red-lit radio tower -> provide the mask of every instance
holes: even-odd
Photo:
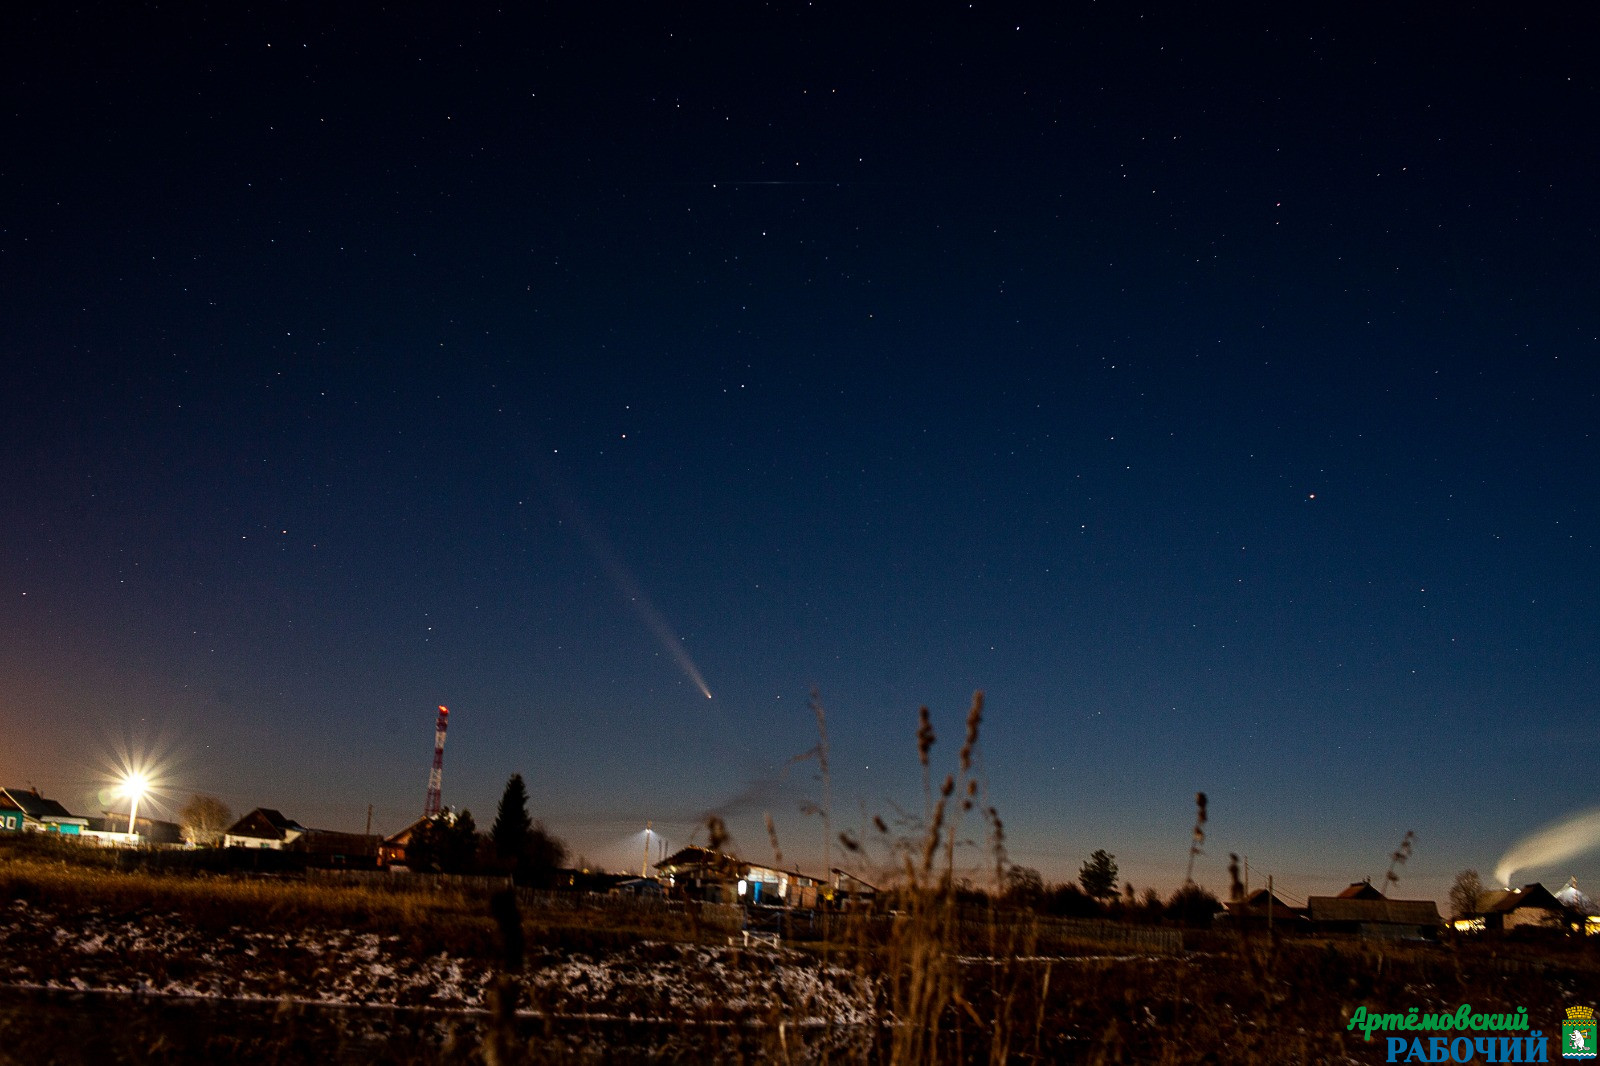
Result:
[[[433,818],[441,813],[443,756],[449,712],[447,707],[440,705],[436,728],[436,740],[424,811],[424,818]]]

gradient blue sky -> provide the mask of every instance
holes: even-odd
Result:
[[[772,811],[791,861],[820,866],[814,766],[787,761],[817,743],[809,692],[827,705],[836,823],[921,806],[915,710],[929,703],[949,765],[972,690],[988,692],[982,766],[1014,860],[1062,880],[1103,846],[1138,887],[1181,882],[1196,790],[1211,795],[1210,838],[1196,878],[1221,891],[1230,850],[1298,897],[1381,874],[1405,831],[1418,833],[1400,893],[1434,895],[1548,820],[1597,803],[1592,747],[1597,691],[1597,269],[1595,24],[1451,11],[1357,19],[1116,5],[925,5],[912,15],[863,15],[855,4],[665,6],[612,15],[338,11],[298,3],[177,9],[111,4],[7,10],[3,19],[0,193],[0,727],[0,774],[92,814],[115,750],[168,754],[169,812],[195,789],[332,828],[396,830],[421,812],[437,703],[453,708],[443,795],[487,823],[506,777],[522,772],[538,816],[592,863],[635,863],[646,818],[678,846],[707,811],[723,812],[742,852],[768,854],[761,813]],[[1594,853],[1528,876],[1600,884]],[[675,641],[712,689],[708,702],[667,645]]]

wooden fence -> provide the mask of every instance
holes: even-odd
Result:
[[[833,913],[792,908],[743,908],[735,904],[696,903],[645,896],[517,888],[517,899],[526,914],[605,914],[632,925],[671,924],[683,920],[706,930],[733,935],[746,929],[788,941],[887,944],[895,934],[897,925],[909,920],[904,915]],[[958,950],[980,954],[1001,950],[1042,954],[1078,953],[1098,947],[1121,952],[1176,954],[1184,950],[1181,930],[1099,920],[967,911],[956,920],[953,930]],[[307,869],[307,881],[355,885],[395,892],[443,892],[485,896],[512,886],[510,877],[407,872]]]

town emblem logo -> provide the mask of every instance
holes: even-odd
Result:
[[[1594,1009],[1586,1007],[1570,1007],[1566,1009],[1567,1018],[1562,1028],[1562,1058],[1576,1060],[1596,1060],[1597,1026]]]

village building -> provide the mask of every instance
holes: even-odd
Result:
[[[16,832],[43,832],[74,836],[80,835],[88,826],[89,819],[73,815],[57,801],[41,796],[36,788],[0,788],[0,830]]]
[[[1370,900],[1368,901],[1382,900],[1386,898],[1383,894],[1372,885],[1370,879],[1350,884],[1347,888],[1338,893],[1334,898],[1343,899]]]
[[[1566,886],[1554,894],[1556,899],[1567,908],[1579,930],[1586,935],[1600,935],[1600,905],[1580,890],[1577,884],[1576,877],[1572,877]]]
[[[1225,903],[1221,923],[1236,929],[1269,930],[1286,933],[1308,931],[1309,919],[1305,909],[1292,906],[1263,887],[1235,901]]]
[[[406,863],[407,850],[413,837],[430,818],[423,817],[395,833],[382,839],[377,847],[376,854],[377,865],[381,868],[404,867]]]
[[[874,908],[880,894],[878,887],[839,867],[834,867],[831,872],[833,876],[831,902],[835,908],[843,910],[856,910],[869,911]]]
[[[306,833],[305,827],[285,817],[277,809],[257,808],[242,817],[224,833],[222,844],[224,848],[245,848],[283,850]]]
[[[1437,939],[1443,923],[1435,902],[1431,900],[1394,900],[1384,897],[1368,883],[1353,885],[1338,896],[1311,896],[1307,902],[1307,915],[1313,933],[1350,935],[1379,939]]]
[[[375,868],[378,864],[378,855],[381,844],[380,838],[373,835],[310,828],[288,846],[288,850],[306,855],[309,865],[320,866]]]
[[[811,908],[820,906],[826,894],[826,883],[802,873],[748,862],[727,854],[700,847],[689,847],[680,850],[656,865],[659,876],[669,890],[685,898],[704,902],[735,903],[752,906],[781,906]]]
[[[181,826],[177,823],[138,816],[130,834],[128,815],[103,812],[100,817],[87,819],[87,825],[82,834],[86,841],[106,846],[144,846],[185,847]]]
[[[283,851],[305,856],[304,863],[314,866],[377,867],[382,843],[377,836],[305,827],[275,809],[257,808],[236,821],[223,836],[222,847]]]
[[[1563,929],[1569,924],[1570,913],[1558,898],[1538,883],[1532,883],[1519,888],[1486,892],[1479,899],[1477,912],[1473,917],[1482,922],[1481,929],[1492,932],[1506,932],[1521,928]]]
[[[608,890],[608,895],[641,899],[662,899],[666,891],[658,879],[634,877],[620,880]]]

